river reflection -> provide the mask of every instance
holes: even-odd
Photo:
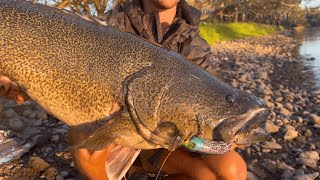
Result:
[[[299,49],[299,53],[303,58],[306,65],[307,66],[314,71],[315,77],[317,81],[317,87],[319,87],[320,89],[320,28],[313,28],[309,29],[306,29],[300,32],[296,32],[295,35],[296,40],[301,44],[300,48]]]

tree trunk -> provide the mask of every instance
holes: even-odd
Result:
[[[234,22],[238,22],[238,12],[236,12],[235,15]]]
[[[246,14],[244,13],[242,13],[242,21],[245,22],[246,20]]]

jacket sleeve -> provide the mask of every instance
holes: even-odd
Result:
[[[210,45],[203,39],[197,34],[192,39],[191,37],[187,39],[186,40],[183,44],[183,46],[181,50],[181,55],[182,55],[189,60],[193,62],[206,70],[212,74],[215,74],[218,69],[219,65],[218,61],[215,60],[213,54],[212,54]]]

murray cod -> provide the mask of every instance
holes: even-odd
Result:
[[[264,140],[268,135],[260,126],[265,120],[266,113],[265,104],[262,100],[229,86],[199,67],[186,60],[178,54],[148,42],[138,36],[118,31],[114,28],[105,26],[95,21],[89,21],[75,14],[42,5],[20,0],[0,0],[0,75],[7,76],[21,86],[25,92],[51,114],[68,125],[81,128],[92,134],[79,144],[78,148],[102,149],[111,143],[138,149],[152,149],[161,148],[172,149],[192,136],[197,136],[207,140],[222,141],[229,143],[246,144]]]

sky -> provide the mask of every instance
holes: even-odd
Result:
[[[305,6],[310,7],[320,7],[320,0],[314,0],[308,1],[308,3],[305,2],[307,1],[302,0],[301,5],[303,7],[307,7]]]

